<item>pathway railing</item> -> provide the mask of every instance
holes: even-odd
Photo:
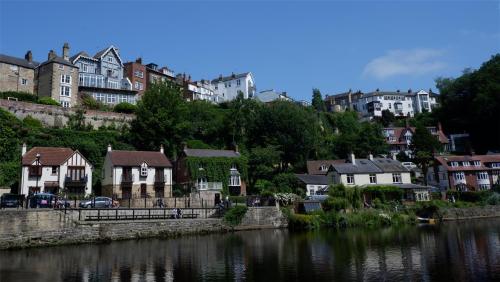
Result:
[[[66,212],[70,211],[77,212],[79,221],[109,221],[132,220],[144,220],[177,219],[198,219],[219,218],[223,216],[224,212],[222,208],[109,208],[105,209],[99,208],[89,208],[65,209],[63,208],[59,210]]]

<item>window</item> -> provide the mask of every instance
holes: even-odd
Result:
[[[466,167],[470,166],[470,165],[469,161],[463,161],[462,164],[465,168]]]
[[[488,178],[488,173],[484,171],[482,172],[477,173],[477,179],[480,180],[487,180]]]
[[[376,175],[374,174],[370,174],[369,176],[370,184],[374,184],[377,183],[376,180]]]
[[[107,97],[107,102],[108,104],[112,104],[116,103],[116,96],[113,94],[108,94]]]
[[[61,75],[61,83],[65,83],[70,84],[71,82],[71,76],[69,75]]]
[[[65,108],[69,108],[70,106],[70,102],[66,101],[61,101],[61,106]]]
[[[88,65],[86,64],[81,64],[82,70],[84,72],[88,72]]]
[[[240,86],[241,85],[241,81],[239,78],[237,81],[237,86]]]
[[[61,86],[60,91],[60,95],[62,96],[71,97],[71,87],[67,86]]]
[[[134,84],[135,89],[139,89],[139,82],[136,81]]]
[[[134,75],[137,77],[142,78],[144,77],[144,73],[142,71],[136,70],[135,72],[134,70]]]
[[[109,62],[113,62],[113,57],[108,57],[107,60]]]
[[[453,167],[458,167],[458,162],[454,162],[456,161],[452,162],[449,164]]]
[[[481,162],[479,161],[474,161],[474,166],[481,166]]]
[[[143,87],[143,83],[139,82],[139,90],[143,90],[144,88]]]
[[[493,168],[500,168],[500,163],[492,163],[491,166]]]
[[[325,165],[321,165],[320,170],[323,171],[327,171],[328,169],[329,168]]]
[[[394,183],[402,183],[402,181],[401,174],[399,173],[394,173],[392,174],[393,182]]]
[[[464,172],[458,172],[454,173],[454,179],[458,181],[460,181],[465,180],[465,176]]]
[[[390,109],[392,109],[392,104],[390,102],[388,105],[389,110]]]
[[[51,172],[53,175],[57,174],[57,168],[59,167],[55,166],[52,166],[51,171]]]
[[[490,185],[488,184],[480,184],[479,187],[480,190],[488,190],[490,189]]]
[[[354,184],[354,175],[352,174],[347,174],[347,184]]]
[[[97,101],[104,102],[105,100],[105,95],[101,93],[97,93],[96,95],[95,93],[95,98]]]
[[[27,79],[23,78],[21,80],[21,84],[23,85],[27,85]]]
[[[313,189],[309,189],[309,195],[315,195],[315,190]]]
[[[148,169],[147,164],[143,163],[141,166],[140,171],[140,176],[143,177],[147,177],[148,173]]]

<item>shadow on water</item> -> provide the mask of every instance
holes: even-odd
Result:
[[[408,226],[376,230],[351,229],[342,231],[326,230],[292,233],[286,230],[266,230],[184,237],[164,240],[157,239],[114,242],[109,244],[67,246],[9,251],[0,252],[0,281],[185,281],[345,281],[500,281],[500,219],[490,219],[448,223],[438,226]]]

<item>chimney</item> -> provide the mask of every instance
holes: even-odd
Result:
[[[25,53],[25,58],[28,62],[32,62],[32,54],[31,50],[28,50],[26,54]]]
[[[163,145],[160,145],[160,151],[163,155],[164,153],[164,149]]]
[[[112,147],[110,143],[109,145],[108,143],[107,152],[111,152],[112,151]]]
[[[21,156],[24,156],[25,155],[27,151],[27,147],[26,143],[23,143],[22,148],[22,152]]]
[[[433,93],[431,88],[430,87],[428,93],[431,94]]]
[[[395,92],[400,93],[400,90],[399,89]]]
[[[66,43],[68,42],[64,43],[62,51],[63,57],[64,60],[69,61],[69,50],[70,48],[68,43]]]
[[[355,155],[351,152],[349,160],[350,160],[353,165],[356,165]]]
[[[371,153],[368,155],[368,159],[371,161],[373,161],[373,155]]]
[[[136,63],[141,64],[142,64],[142,58],[140,57],[136,59]]]
[[[235,78],[235,76],[234,72],[232,72],[231,77],[234,78]]]
[[[377,87],[376,92],[379,92],[379,88],[378,89]]]
[[[52,60],[53,59],[57,56],[55,52],[53,51],[55,50],[50,50],[48,54],[48,60]]]
[[[413,92],[412,91],[411,89],[408,89],[408,92],[409,94]]]

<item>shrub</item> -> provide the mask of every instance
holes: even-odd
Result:
[[[123,113],[132,114],[136,112],[137,106],[126,102],[122,102],[115,105],[113,110],[116,112]]]
[[[231,208],[225,213],[224,217],[224,221],[231,226],[236,226],[240,224],[243,218],[247,211],[247,209],[246,205],[239,205]]]
[[[36,95],[30,93],[24,92],[17,92],[11,91],[7,91],[5,92],[0,92],[0,98],[4,99],[8,99],[8,97],[11,97],[16,98],[20,101],[35,102],[37,102],[38,99]]]
[[[110,109],[110,107],[106,105],[101,102],[96,100],[92,97],[86,94],[83,94],[81,97],[81,105],[86,109],[94,110],[109,111]]]
[[[348,207],[348,203],[347,199],[338,197],[328,197],[322,204],[324,210],[327,211],[339,211],[344,210]]]
[[[37,102],[40,104],[49,105],[53,105],[60,106],[60,103],[49,97],[42,97],[40,98],[39,98]]]
[[[288,218],[288,225],[290,229],[294,229],[301,230],[305,229],[307,230],[312,229],[316,229],[320,227],[320,217],[317,215],[292,214],[290,214]]]
[[[366,188],[362,189],[362,193],[366,193],[371,195],[371,198],[378,198],[384,203],[388,200],[400,200],[403,194],[403,192],[399,187],[388,185],[385,186],[381,185],[378,185],[374,186],[370,186]]]
[[[500,194],[498,193],[493,193],[491,196],[486,199],[486,203],[490,205],[500,205]]]
[[[34,118],[29,115],[23,119],[23,126],[30,128],[42,128],[43,126],[41,122],[37,119]]]
[[[452,191],[448,191],[447,193],[447,197],[450,198],[453,196],[457,201],[460,200],[460,201],[471,202],[475,203],[478,202],[483,202],[491,195],[492,191],[483,191],[471,192],[473,191],[468,192]]]

